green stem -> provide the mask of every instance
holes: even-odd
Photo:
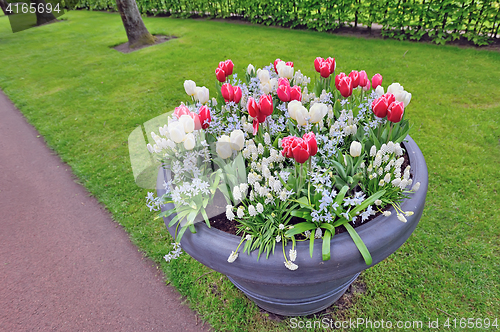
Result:
[[[387,143],[386,141],[387,144],[391,139],[391,136],[394,123],[392,121],[391,124],[389,132],[387,139]]]

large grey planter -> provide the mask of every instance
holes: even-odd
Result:
[[[186,230],[181,242],[182,249],[202,264],[225,275],[242,291],[261,308],[277,314],[291,316],[306,315],[320,311],[328,307],[341,297],[351,283],[356,279],[360,272],[378,263],[396,251],[410,236],[420,220],[424,207],[428,184],[428,175],[425,160],[416,143],[408,136],[404,145],[409,154],[413,183],[420,182],[420,189],[400,204],[404,211],[414,211],[414,215],[407,217],[407,223],[399,221],[393,208],[391,208],[392,215],[388,217],[380,216],[356,229],[372,255],[373,263],[367,266],[353,241],[347,232],[334,236],[331,242],[331,260],[323,261],[321,255],[322,240],[316,241],[313,257],[309,256],[309,243],[297,243],[297,258],[295,262],[299,267],[296,271],[290,271],[284,265],[283,253],[279,249],[267,259],[263,256],[258,260],[255,251],[249,255],[241,253],[234,263],[228,263],[227,259],[231,252],[235,250],[241,238],[213,228],[209,228],[202,222],[195,224],[197,233],[193,234]],[[157,192],[160,196],[165,192],[162,185],[168,171],[159,169]],[[163,206],[164,210],[174,208],[173,204]],[[167,226],[173,215],[163,220]],[[175,227],[169,227],[169,232],[174,235]]]

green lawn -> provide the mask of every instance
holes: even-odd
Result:
[[[235,71],[242,76],[248,62],[260,68],[278,58],[291,61],[305,74],[314,77],[313,59],[317,56],[337,58],[337,71],[366,70],[369,76],[379,72],[384,76],[384,86],[397,81],[414,95],[407,112],[413,124],[412,136],[420,146],[428,163],[430,183],[426,208],[420,224],[412,236],[394,255],[361,275],[364,291],[354,294],[347,309],[333,309],[323,317],[337,320],[355,318],[391,321],[423,321],[427,331],[427,321],[439,319],[440,327],[449,318],[498,318],[500,323],[500,216],[500,52],[417,43],[335,36],[331,34],[210,21],[161,18],[145,18],[146,25],[153,34],[170,34],[180,37],[159,45],[128,54],[119,53],[110,47],[127,41],[119,14],[73,11],[63,16],[68,20],[12,34],[7,17],[0,17],[0,86],[43,136],[48,144],[70,165],[82,184],[109,210],[143,252],[161,265],[169,280],[189,301],[190,306],[217,330],[240,331],[288,331],[290,320],[277,321],[262,313],[221,274],[212,273],[185,254],[168,265],[161,257],[171,250],[171,239],[162,223],[145,206],[146,190],[135,186],[129,159],[127,141],[132,130],[146,121],[171,110],[186,98],[182,81],[190,79],[213,90],[215,68],[220,60],[231,58],[235,64]],[[358,327],[350,331],[366,331],[371,329]]]

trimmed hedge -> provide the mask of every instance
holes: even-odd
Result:
[[[374,23],[382,25],[382,35],[402,40],[406,39],[419,40],[426,36],[430,37],[433,42],[440,44],[463,37],[479,45],[488,45],[499,35],[500,19],[500,1],[464,0],[460,1],[446,0],[353,0],[337,1],[315,0],[278,0],[272,1],[254,0],[136,0],[141,14],[170,15],[183,18],[196,17],[224,18],[237,17],[254,23],[294,28],[306,28],[321,31],[331,31],[344,26],[356,26],[361,25],[371,28]],[[94,10],[117,10],[115,0],[81,0],[76,7]]]

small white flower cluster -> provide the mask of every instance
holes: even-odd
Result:
[[[286,268],[293,271],[297,269],[298,267],[298,265],[293,262],[296,260],[297,255],[297,251],[294,249],[290,249],[289,252],[289,260],[285,260],[284,265],[285,263]]]
[[[166,262],[170,262],[170,261],[179,257],[182,252],[182,250],[180,244],[181,243],[171,243],[173,246],[173,250],[164,256],[164,260],[165,258]]]
[[[406,167],[403,176],[401,176],[401,167],[404,161],[403,155],[403,151],[399,143],[394,143],[391,141],[386,144],[383,144],[377,152],[376,146],[372,146],[369,154],[372,159],[366,170],[369,180],[378,180],[378,186],[382,187],[386,184],[390,183],[395,187],[403,189],[412,184],[412,180],[410,178],[410,166]]]

